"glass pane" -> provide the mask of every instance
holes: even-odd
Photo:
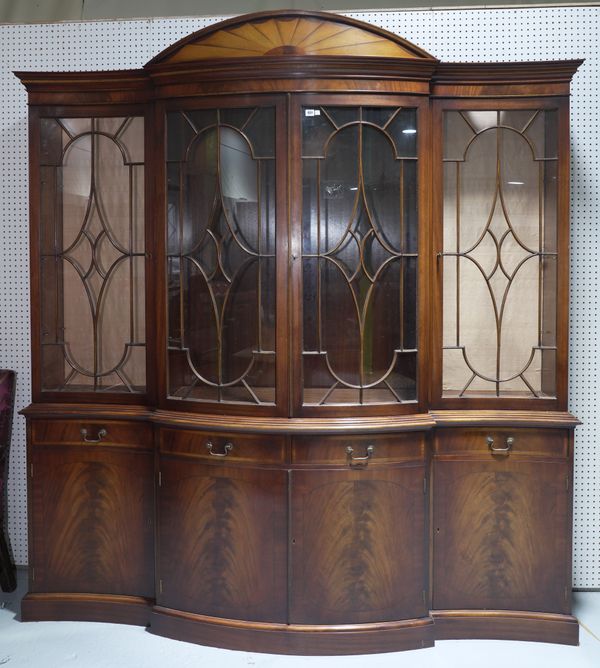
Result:
[[[42,389],[47,391],[144,392],[145,384],[144,173],[144,127],[142,117],[112,118],[43,119],[41,123],[41,168],[42,338]]]
[[[168,365],[170,397],[196,401],[273,405],[275,401],[275,138],[273,108],[209,109],[185,114],[194,121],[193,132],[189,133],[189,125],[175,119],[183,114],[173,113],[167,129],[167,154],[171,159],[167,163],[168,211]]]
[[[556,368],[556,227],[557,205],[556,174],[556,113],[532,109],[508,111],[447,111],[444,120],[444,269],[443,310],[443,397],[554,397]]]
[[[396,138],[386,130],[396,118],[404,118],[404,126],[416,130],[416,111],[387,107],[322,107],[316,117],[308,107],[302,110],[303,137],[303,204],[302,208],[303,272],[303,353],[304,405],[395,404],[416,400],[417,187],[416,159],[400,157]]]
[[[335,127],[330,117],[324,113],[320,107],[307,107],[303,109],[302,130],[302,147],[303,155],[308,156],[319,156],[324,157],[322,153],[326,139],[330,136]]]
[[[394,115],[386,129],[392,138],[395,146],[396,154],[398,157],[417,158],[417,121],[415,109],[401,109]]]

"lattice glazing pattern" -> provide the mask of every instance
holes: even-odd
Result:
[[[275,396],[275,112],[273,107],[211,109],[169,113],[167,134],[168,242],[169,395],[173,398],[201,401],[274,405]]]
[[[138,393],[145,390],[144,231],[144,136],[143,117],[124,118],[48,118],[41,121],[40,167],[41,173],[41,241],[42,255],[41,278],[42,324],[42,388],[47,391],[92,391]]]
[[[555,396],[557,255],[557,138],[556,111],[552,110],[491,111],[446,111],[444,122],[444,362],[443,371],[444,396],[498,396],[551,397]]]
[[[394,107],[322,107],[302,109],[303,204],[302,209],[304,405],[403,403],[416,400],[416,366],[417,344],[416,328],[417,254],[417,110]]]

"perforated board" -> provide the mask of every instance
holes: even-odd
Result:
[[[348,15],[382,27],[404,37],[445,61],[507,61],[585,58],[586,62],[576,75],[572,89],[571,264],[570,409],[585,422],[576,432],[574,544],[574,586],[578,588],[600,588],[600,448],[598,441],[600,394],[597,345],[599,323],[600,285],[597,223],[600,219],[600,144],[598,110],[600,106],[600,49],[598,45],[599,7],[555,7],[526,9],[387,12],[355,12]],[[0,82],[4,108],[0,121],[0,367],[14,368],[18,374],[17,410],[30,402],[28,279],[27,109],[25,91],[11,72],[15,70],[85,70],[135,68],[178,39],[221,18],[157,19],[142,21],[90,22],[24,26],[14,25],[0,26]],[[27,563],[25,428],[23,417],[15,420],[9,482],[9,529],[16,563]]]

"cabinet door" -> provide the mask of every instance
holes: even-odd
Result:
[[[552,99],[517,106],[511,101],[440,101],[437,125],[443,133],[436,162],[441,187],[435,191],[437,210],[443,223],[437,234],[440,318],[441,326],[436,333],[436,355],[433,367],[434,403],[450,408],[506,406],[539,410],[566,406],[566,374],[558,372],[566,365],[568,270],[568,131],[561,117],[567,108]]]
[[[568,483],[568,461],[520,461],[514,457],[490,457],[484,460],[460,461],[455,460],[435,461],[433,471],[433,525],[434,547],[433,572],[433,608],[438,609],[501,609],[569,613],[570,519]]]
[[[278,302],[277,291],[281,288],[280,299],[285,296],[287,249],[287,212],[282,204],[286,181],[285,160],[277,161],[278,133],[282,132],[282,99],[245,99],[245,106],[232,107],[231,99],[223,99],[221,104],[194,102],[194,107],[169,111],[166,118],[167,254],[167,316],[168,330],[167,353],[167,398],[176,400],[179,408],[183,399],[192,410],[209,405],[223,409],[272,413],[285,405],[285,384],[276,381],[285,370],[284,346],[278,347],[278,337],[285,336],[285,301]]]
[[[121,451],[116,448],[43,446],[32,449],[31,509],[32,515],[32,565],[35,570],[32,588],[33,592],[71,592],[132,595],[154,598],[153,519],[154,474],[152,453]]]
[[[233,619],[285,622],[287,607],[287,472],[280,470],[259,470],[245,467],[225,466],[165,458],[161,464],[161,486],[159,494],[159,603],[163,606],[196,613]]]
[[[39,195],[39,204],[32,199],[32,228],[39,231],[33,237],[34,256],[39,257],[38,279],[32,282],[33,314],[34,392],[65,402],[65,393],[102,393],[105,402],[112,393],[114,402],[140,401],[139,394],[146,393],[146,326],[144,184],[144,117],[138,115],[127,117],[63,117],[41,118],[39,122],[39,162],[33,165],[33,183]]]
[[[307,470],[292,472],[291,606],[290,619],[291,623],[345,624],[400,620],[420,617],[426,614],[425,598],[427,566],[425,535],[424,466],[419,466],[345,470]]]
[[[419,103],[399,97],[384,98],[376,107],[371,97],[364,106],[356,97],[352,107],[332,96],[305,96],[298,107],[302,138],[295,214],[300,223],[295,244],[301,249],[301,260],[294,267],[298,320],[296,324],[298,365],[296,407],[305,415],[344,414],[351,406],[354,413],[414,412],[419,393],[417,386],[417,349],[423,345],[417,333],[418,305],[417,293],[421,164],[419,160],[422,132]]]

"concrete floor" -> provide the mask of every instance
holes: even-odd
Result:
[[[142,628],[121,625],[77,622],[48,622],[20,623],[17,618],[21,599],[26,589],[26,571],[20,571],[18,590],[11,594],[0,593],[0,640],[0,666],[8,668],[159,668],[241,668],[249,666],[260,668],[365,668],[454,668],[600,668],[600,592],[575,593],[575,613],[581,622],[580,647],[506,641],[439,641],[434,648],[390,654],[346,657],[288,657],[208,648],[157,637],[146,632]]]

